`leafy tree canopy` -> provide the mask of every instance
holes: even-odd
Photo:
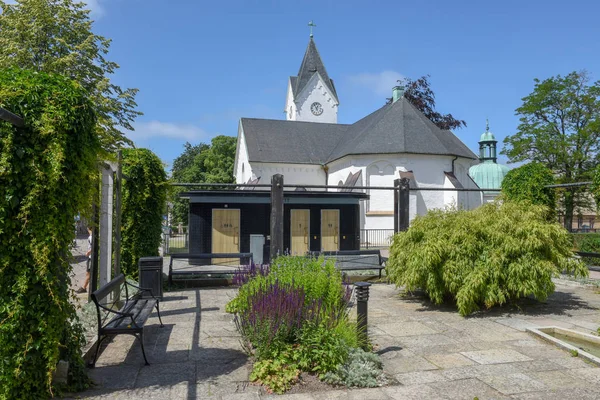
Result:
[[[454,118],[452,114],[442,114],[436,111],[435,106],[435,95],[430,86],[429,75],[425,75],[415,80],[408,78],[397,82],[405,87],[404,97],[414,106],[436,125],[441,129],[448,130],[457,129],[468,126],[465,121]],[[392,99],[387,99],[390,104]]]
[[[524,103],[515,111],[521,120],[516,133],[505,138],[502,154],[506,155],[510,162],[533,161],[542,163],[553,171],[559,183],[570,183],[590,180],[592,170],[598,162],[600,146],[600,82],[589,84],[590,80],[586,71],[571,73],[563,77],[559,75],[541,81],[536,78],[533,92],[522,99]],[[565,227],[571,227],[573,212],[576,206],[586,207],[586,196],[581,195],[581,189],[571,188],[563,191],[562,202],[565,214]]]
[[[131,123],[140,113],[136,109],[135,97],[138,89],[123,89],[110,81],[109,77],[119,68],[117,64],[105,58],[108,53],[111,41],[92,32],[93,21],[89,18],[90,11],[85,8],[85,4],[71,0],[16,0],[15,5],[0,0],[0,69],[14,67],[64,75],[78,82],[90,95],[93,101],[97,118],[96,131],[105,150],[112,150],[125,144],[133,144],[120,129],[133,130]]]
[[[532,162],[511,170],[507,174],[504,178],[501,185],[502,193],[507,201],[528,201],[534,204],[546,206],[551,210],[555,210],[555,190],[551,188],[546,188],[545,186],[554,184],[554,178],[552,172],[547,167],[540,163]]]
[[[234,183],[233,171],[237,139],[233,137],[221,135],[213,138],[210,145],[202,143],[195,145],[188,143],[184,144],[184,152],[174,160],[171,177],[173,182],[186,183]],[[180,223],[187,224],[189,207],[187,199],[181,199],[178,194],[187,189],[174,187],[171,191],[170,199],[173,205],[172,213],[173,215],[172,223],[176,224]]]

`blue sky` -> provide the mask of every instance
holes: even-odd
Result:
[[[523,97],[532,91],[534,78],[544,78],[583,69],[588,70],[594,80],[600,79],[600,3],[593,1],[426,1],[293,1],[95,0],[89,2],[96,33],[113,39],[109,58],[122,66],[112,79],[121,86],[139,88],[138,103],[143,115],[136,123],[136,132],[131,134],[137,146],[151,148],[168,165],[182,152],[184,143],[208,142],[217,134],[236,136],[239,117],[283,119],[288,76],[297,74],[309,37],[308,21],[316,22],[315,40],[329,74],[334,79],[340,102],[338,122],[353,123],[383,105],[397,78],[430,74],[438,109],[465,120],[469,127],[454,131],[475,152],[487,117],[498,141],[515,132],[519,121],[514,112]]]

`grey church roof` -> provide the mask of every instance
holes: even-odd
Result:
[[[319,53],[312,37],[311,37],[298,73],[297,77],[290,77],[291,84],[294,97],[301,92],[315,73],[318,72],[326,84],[329,86],[333,96],[339,102],[333,81],[328,75]]]
[[[386,105],[371,114],[351,125],[292,121],[242,118],[240,122],[243,130],[248,151],[249,161],[256,162],[272,162],[310,164],[325,164],[348,155],[357,154],[385,154],[402,153],[446,155],[477,159],[476,155],[450,131],[440,129],[405,99],[401,98],[397,102]]]

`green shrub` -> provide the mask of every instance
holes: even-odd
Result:
[[[592,180],[591,191],[595,201],[596,207],[597,212],[600,213],[600,163],[595,169],[593,173]]]
[[[600,233],[570,233],[573,240],[574,248],[577,251],[585,252],[600,253]],[[582,257],[582,261],[587,265],[600,265],[600,258],[586,257]]]
[[[580,276],[587,276],[587,267],[573,258],[572,243],[566,230],[559,225],[548,221],[548,208],[525,202],[493,202],[471,211],[431,211],[424,216],[415,218],[409,230],[394,236],[387,267],[388,278],[398,286],[405,286],[407,290],[422,288],[434,303],[439,304],[446,298],[454,299],[461,315],[470,314],[482,305],[488,308],[532,294],[538,299],[543,300],[555,290],[551,278],[564,271]]]
[[[42,399],[57,394],[59,388],[52,385],[52,375],[60,359],[69,361],[69,390],[82,390],[89,381],[80,352],[85,337],[77,318],[69,287],[71,269],[70,250],[74,238],[73,217],[86,207],[93,185],[92,177],[97,171],[97,157],[100,147],[94,128],[96,123],[94,106],[80,86],[65,77],[24,70],[0,70],[0,106],[22,116],[26,126],[19,128],[0,120],[0,399]]]
[[[297,380],[299,371],[315,373],[322,377],[346,361],[351,348],[361,345],[357,333],[356,324],[349,322],[347,308],[351,292],[343,283],[341,272],[335,268],[334,261],[302,257],[284,256],[276,259],[270,267],[251,268],[247,273],[236,277],[235,281],[242,283],[237,296],[227,304],[227,311],[235,313],[236,324],[245,341],[245,345],[257,359],[250,379],[265,385],[271,392],[282,393]]]
[[[534,204],[548,207],[553,212],[548,216],[552,219],[555,207],[555,190],[544,186],[554,184],[554,178],[551,170],[540,163],[532,162],[510,170],[504,178],[501,185],[501,189],[504,199],[511,201],[528,201]]]
[[[226,305],[226,311],[232,313],[238,312],[246,309],[249,305],[248,297],[259,290],[277,281],[281,284],[303,289],[306,303],[316,300],[321,300],[325,308],[332,309],[338,309],[344,305],[345,290],[343,284],[341,272],[335,268],[334,260],[314,259],[298,256],[282,256],[275,259],[271,265],[268,274],[258,274],[240,288],[237,296]]]
[[[373,387],[382,386],[386,381],[382,367],[382,363],[378,355],[355,348],[350,351],[349,356],[346,362],[338,367],[334,370],[325,374],[323,380],[328,383],[336,385],[343,385],[349,387]]]
[[[162,231],[162,216],[165,209],[167,184],[166,175],[161,160],[148,149],[123,149],[123,174],[126,178],[123,186],[121,243],[122,255],[121,260],[123,273],[132,278],[137,280],[138,272],[138,262],[140,257],[151,256],[158,256],[158,249],[161,243]]]

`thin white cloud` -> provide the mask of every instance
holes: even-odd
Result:
[[[153,120],[155,121],[143,122],[139,122],[134,124],[135,131],[126,133],[128,137],[135,142],[145,140],[151,138],[157,138],[159,137],[185,140],[194,143],[205,139],[209,136],[204,130],[194,125],[164,122]]]
[[[392,92],[392,88],[398,84],[397,81],[406,78],[398,72],[390,70],[385,70],[378,73],[363,73],[350,76],[350,82],[358,86],[366,87],[379,96],[386,96],[390,97]]]

